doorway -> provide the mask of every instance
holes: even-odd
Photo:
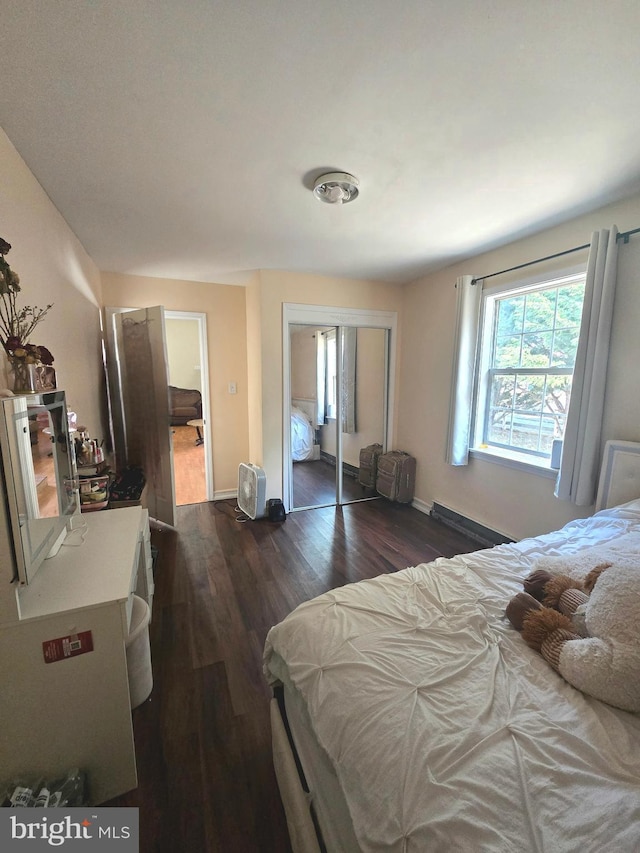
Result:
[[[396,313],[337,309],[321,306],[285,305],[283,332],[284,373],[283,438],[283,474],[285,506],[289,511],[336,505],[377,498],[376,491],[359,483],[359,458],[361,449],[371,444],[380,444],[385,450],[391,446],[393,382],[394,371],[392,346],[395,341]]]
[[[158,382],[158,406],[162,401],[163,411],[158,413],[154,422],[157,428],[162,423],[162,433],[168,441],[167,453],[161,456],[169,460],[167,473],[171,481],[172,504],[175,508],[175,475],[181,478],[183,473],[188,470],[188,461],[179,462],[176,470],[173,447],[174,441],[173,428],[170,424],[169,397],[170,374],[168,361],[167,328],[167,318],[192,325],[187,327],[197,345],[197,353],[190,358],[192,369],[198,367],[199,379],[197,383],[201,397],[203,426],[199,428],[204,441],[197,449],[200,471],[204,464],[204,496],[200,484],[197,500],[213,500],[213,476],[209,410],[209,392],[206,315],[200,313],[168,311],[159,306],[151,309],[146,309],[146,315],[156,311],[158,324],[161,329],[161,340],[153,362],[157,370]],[[104,307],[103,312],[104,360],[107,385],[112,450],[115,465],[120,468],[127,461],[125,418],[122,374],[126,364],[123,353],[119,353],[117,338],[118,317],[127,314],[135,316],[140,309],[116,307]],[[185,445],[189,444],[186,436],[197,437],[196,427],[188,426],[185,419]],[[180,503],[192,502],[190,494],[182,492]],[[140,364],[140,359],[134,359],[132,365]],[[134,400],[140,395],[134,392]],[[142,387],[137,383],[136,388]]]
[[[173,457],[176,506],[213,501],[212,454],[209,409],[209,390],[206,330],[206,316],[200,313],[172,311],[165,311],[165,330],[167,354],[167,368],[170,402],[174,400],[175,406],[170,408],[170,424],[173,440]]]

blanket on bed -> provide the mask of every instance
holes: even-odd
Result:
[[[304,699],[318,740],[331,760],[345,796],[362,851],[604,851],[637,851],[640,847],[640,718],[581,695],[526,646],[504,617],[505,606],[537,559],[599,545],[640,529],[640,501],[619,512],[607,510],[593,518],[570,523],[564,531],[408,569],[332,591],[302,605],[269,632],[265,650],[265,672],[269,680],[292,684]]]

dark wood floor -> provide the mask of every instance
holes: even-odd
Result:
[[[320,505],[335,503],[336,493],[336,467],[325,460],[316,460],[293,463],[293,507],[316,507]],[[374,490],[365,490],[353,475],[345,472],[343,476],[343,502],[354,501],[375,495]]]
[[[155,686],[150,698],[133,712],[139,779],[139,788],[108,804],[140,807],[141,853],[254,853],[286,853],[290,850],[285,821],[272,766],[268,707],[270,692],[262,676],[262,650],[267,630],[300,603],[333,587],[478,547],[471,541],[410,507],[377,501],[291,513],[282,524],[264,520],[238,523],[232,501],[178,507],[178,531],[152,531],[152,543],[159,549],[155,575],[156,588],[150,632]]]

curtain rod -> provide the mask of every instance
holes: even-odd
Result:
[[[510,272],[525,268],[532,265],[590,248],[590,243],[556,253],[506,269],[482,276],[479,276],[472,279],[471,284],[474,285],[479,281],[483,281],[490,278]],[[640,227],[624,232],[617,233],[616,241],[622,240],[625,244],[629,242],[629,237],[640,232]]]

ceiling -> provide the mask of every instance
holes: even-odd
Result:
[[[640,4],[635,0],[438,0],[57,0],[3,0],[0,34],[0,124],[101,270],[193,280],[241,283],[253,269],[278,269],[403,282],[640,191]],[[311,191],[314,178],[326,171],[348,171],[359,177],[361,194],[352,204],[331,206],[315,199]]]

